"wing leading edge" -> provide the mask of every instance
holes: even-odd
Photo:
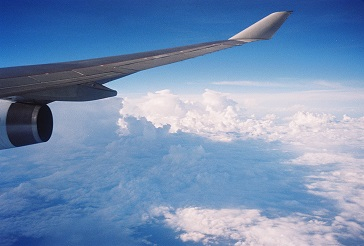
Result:
[[[29,102],[46,103],[54,101],[82,101],[95,100],[103,98],[115,96],[117,92],[104,86],[103,84],[143,70],[176,62],[188,59],[251,42],[270,39],[288,17],[291,13],[291,11],[273,13],[235,35],[227,40],[203,43],[199,44],[139,53],[128,55],[124,55],[77,61],[48,64],[24,66],[4,68],[0,68],[0,98],[16,101]]]

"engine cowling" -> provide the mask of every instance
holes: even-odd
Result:
[[[46,142],[50,139],[53,129],[53,117],[50,109],[47,105],[27,104],[0,100],[0,149],[4,149],[17,147],[39,143]]]

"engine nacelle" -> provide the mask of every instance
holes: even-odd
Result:
[[[17,147],[39,143],[46,142],[50,139],[53,129],[53,117],[50,108],[46,105],[25,104],[21,103],[15,103],[8,101],[0,100],[0,149],[4,149]]]

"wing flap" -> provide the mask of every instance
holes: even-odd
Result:
[[[39,102],[48,103],[54,101],[87,101],[96,100],[116,96],[117,92],[105,86],[101,85],[97,83],[90,84],[84,84],[80,85],[66,86],[58,88],[49,89],[31,93],[26,93],[21,96],[16,98],[17,101],[30,102]]]

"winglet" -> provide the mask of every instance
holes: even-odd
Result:
[[[281,26],[289,16],[292,12],[293,11],[285,11],[283,12],[276,12],[269,15],[252,25],[230,38],[229,40],[243,41],[248,42],[260,40],[265,40],[270,39]]]

